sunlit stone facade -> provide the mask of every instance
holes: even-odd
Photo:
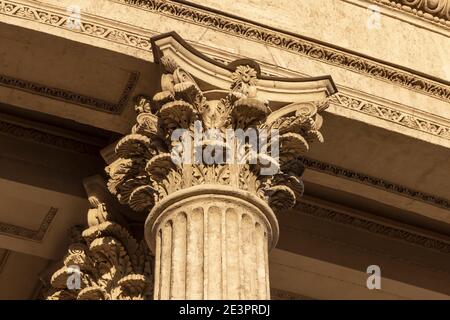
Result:
[[[450,62],[449,1],[363,0],[241,1],[239,6],[217,0],[198,1],[154,0],[44,1],[0,0],[0,163],[0,201],[0,299],[131,299],[180,300],[243,299],[446,299],[450,298]]]

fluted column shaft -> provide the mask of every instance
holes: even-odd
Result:
[[[159,300],[172,299],[270,299],[268,259],[269,247],[273,245],[273,220],[269,221],[265,214],[271,213],[270,208],[260,208],[252,203],[234,195],[216,194],[205,194],[194,196],[190,196],[163,209],[153,223],[152,230],[148,237],[155,254],[155,277],[154,298]],[[260,207],[264,204],[258,201]]]

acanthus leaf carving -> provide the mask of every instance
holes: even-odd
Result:
[[[88,213],[88,228],[82,231],[78,228],[72,228],[71,243],[63,262],[64,266],[54,273],[51,279],[51,291],[46,299],[53,300],[65,300],[69,299],[90,300],[139,300],[148,299],[152,296],[153,284],[151,268],[152,261],[146,243],[142,241],[138,242],[123,225],[115,221],[113,216],[109,214],[104,204],[95,197],[90,197],[91,208]],[[69,286],[70,277],[79,277],[79,287],[76,286],[76,280],[73,288]]]
[[[308,151],[311,143],[324,141],[320,131],[323,120],[319,113],[326,109],[329,104],[328,100],[289,104],[276,111],[272,112],[268,102],[258,97],[258,73],[251,64],[238,64],[231,76],[231,85],[229,90],[217,90],[211,99],[208,92],[203,93],[193,77],[179,66],[172,58],[163,56],[161,62],[163,71],[161,77],[161,91],[153,96],[152,101],[142,96],[136,107],[138,113],[137,122],[132,132],[119,141],[116,148],[117,160],[108,167],[106,171],[110,175],[109,190],[116,195],[121,203],[127,204],[134,210],[147,214],[151,208],[165,197],[181,189],[203,184],[228,185],[251,192],[268,202],[276,212],[294,206],[297,198],[303,193],[303,184],[301,180],[303,165],[299,158]],[[250,129],[278,132],[279,136],[267,136],[268,140],[258,146],[253,143],[240,140],[224,141],[223,136],[228,130],[240,130],[245,133]],[[180,140],[173,140],[172,136],[178,129],[184,129],[182,136],[190,138],[194,141],[187,145]],[[220,162],[208,163],[201,156],[206,152],[214,149],[213,157]],[[261,175],[262,167],[274,166],[279,174]],[[274,144],[279,144],[279,154],[271,154]],[[196,140],[198,132],[206,133]],[[239,155],[244,161],[235,161]],[[178,161],[174,161],[174,154],[178,155]],[[228,153],[232,154],[231,158],[227,158]],[[192,161],[186,163],[186,158]]]

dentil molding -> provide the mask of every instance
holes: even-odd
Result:
[[[135,72],[131,72],[129,78],[117,103],[112,103],[93,97],[87,96],[60,88],[51,87],[41,84],[1,74],[0,75],[0,86],[3,86],[32,93],[38,95],[68,102],[87,107],[89,107],[98,111],[100,110],[107,113],[120,114],[130,99],[134,88],[139,78],[139,73]]]
[[[450,254],[450,242],[438,239],[403,228],[395,227],[391,225],[373,220],[367,219],[363,217],[352,215],[341,209],[338,209],[322,205],[314,202],[301,199],[298,203],[296,208],[300,214],[309,215],[324,220],[358,229],[367,232],[381,236],[387,237],[410,244],[445,254]]]

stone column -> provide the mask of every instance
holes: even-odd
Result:
[[[311,142],[324,140],[319,130],[322,124],[321,112],[328,106],[327,97],[336,91],[330,77],[291,79],[263,76],[259,65],[251,60],[237,60],[225,65],[202,55],[184,42],[174,33],[153,37],[152,44],[155,60],[161,67],[161,91],[155,94],[152,99],[142,96],[138,99],[135,108],[138,115],[130,134],[123,137],[115,147],[116,159],[105,169],[110,178],[106,187],[120,202],[137,212],[126,216],[140,216],[139,222],[145,220],[145,236],[146,246],[142,247],[128,232],[127,221],[115,222],[110,215],[104,215],[107,206],[95,201],[89,229],[85,230],[81,244],[89,247],[81,254],[69,254],[67,264],[75,259],[86,262],[85,287],[76,293],[77,298],[131,299],[146,299],[150,294],[149,287],[154,279],[153,299],[270,299],[270,289],[268,255],[277,242],[279,229],[276,215],[294,207],[303,190],[302,174],[304,170],[302,157],[308,150]],[[66,268],[55,275],[54,286],[61,289],[67,276]],[[154,274],[150,276],[147,250],[148,245],[154,257]],[[110,258],[111,267],[105,268],[98,251]],[[54,297],[74,297],[66,290],[61,290]],[[103,281],[103,272],[107,272],[109,281]]]
[[[270,299],[268,260],[268,253],[278,238],[278,226],[273,212],[264,201],[253,195],[229,187],[213,185],[205,185],[191,188],[177,192],[167,198],[154,208],[146,225],[148,241],[155,254],[155,280],[154,299],[161,299]]]
[[[155,258],[154,281],[154,299],[270,299],[270,286],[267,256],[278,240],[277,213],[293,207],[303,192],[302,174],[304,170],[301,157],[309,148],[309,142],[322,141],[320,131],[322,117],[318,114],[327,107],[324,102],[284,102],[287,98],[306,95],[306,99],[320,94],[326,80],[299,80],[298,84],[289,80],[261,79],[259,65],[250,60],[236,61],[224,68],[208,65],[192,69],[198,73],[194,79],[172,56],[182,51],[180,44],[175,43],[176,50],[171,50],[166,38],[161,38],[161,48],[165,48],[166,54],[154,51],[162,68],[161,89],[151,100],[143,96],[136,105],[137,117],[132,133],[119,140],[115,150],[118,159],[106,168],[110,178],[108,187],[120,202],[147,216],[145,226],[145,238]],[[218,85],[228,82],[229,88],[210,89],[217,74]],[[259,89],[269,98],[279,100],[273,107],[265,97],[260,97]],[[258,136],[252,140],[249,136],[237,137],[237,132],[248,134],[249,130]],[[195,79],[202,78],[201,84],[209,90],[204,91]],[[212,63],[204,59],[198,63]]]

